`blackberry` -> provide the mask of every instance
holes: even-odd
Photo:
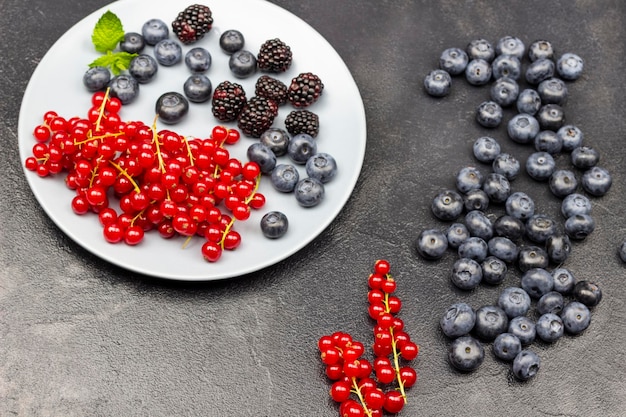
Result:
[[[204,37],[205,34],[210,31],[213,22],[212,13],[209,7],[204,5],[193,4],[181,11],[172,23],[172,27],[173,31],[181,42],[185,44],[193,43]]]
[[[245,135],[256,138],[260,137],[262,133],[269,129],[278,113],[278,105],[272,100],[258,96],[254,96],[249,99],[239,115],[238,120],[238,127]]]
[[[306,133],[313,137],[317,136],[319,132],[319,118],[317,114],[307,110],[294,110],[287,115],[284,122],[287,130],[291,135],[296,135],[300,133]]]
[[[259,52],[257,56],[258,64],[259,69],[266,72],[279,73],[287,71],[290,67],[292,62],[292,52],[290,47],[278,38],[274,38],[266,41],[261,45]]]
[[[287,86],[281,81],[275,78],[271,77],[267,75],[263,75],[258,78],[255,87],[255,95],[263,97],[270,99],[274,101],[279,105],[285,104],[287,101]]]
[[[214,90],[212,98],[212,112],[215,117],[221,121],[228,122],[236,120],[246,103],[246,93],[241,85],[227,81],[223,81]]]
[[[288,95],[288,99],[294,107],[300,108],[307,107],[316,102],[323,92],[324,86],[320,78],[316,75],[310,72],[299,74],[297,77],[293,78],[289,87]]]

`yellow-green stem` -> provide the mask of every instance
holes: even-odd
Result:
[[[401,393],[405,403],[407,402],[407,399],[404,386],[404,381],[401,379],[400,370],[399,358],[400,354],[398,350],[394,335],[394,331],[393,327],[390,327],[389,330],[391,334],[392,345],[394,361],[394,368],[396,375],[396,380],[398,381],[398,385],[400,393]],[[390,309],[388,303],[389,294],[385,292],[385,296],[384,303],[386,312],[390,314]]]
[[[369,417],[373,416],[372,415],[371,411],[366,404],[363,395],[359,386],[358,387],[357,379],[356,377],[352,377],[353,390],[352,391],[357,395],[364,410],[366,415]]]
[[[131,182],[134,188],[137,193],[141,192],[141,190],[137,183],[134,180],[127,172],[126,170],[122,168],[117,164],[111,161],[109,161],[110,164],[114,166],[117,170]]]
[[[95,124],[96,128],[96,131],[99,131],[101,127],[100,124],[104,115],[105,108],[106,104],[109,99],[109,94],[110,88],[106,88],[105,95],[100,107],[99,111],[99,115],[97,119]]]

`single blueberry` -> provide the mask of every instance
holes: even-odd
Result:
[[[108,85],[110,89],[112,97],[116,97],[124,104],[128,104],[132,102],[138,96],[139,92],[139,84],[135,78],[128,74],[121,74],[112,78]]]
[[[518,267],[522,272],[526,272],[534,268],[546,268],[549,264],[549,257],[547,253],[544,248],[537,246],[532,245],[520,248],[518,259]]]
[[[554,49],[550,41],[543,40],[537,40],[532,42],[528,49],[528,56],[531,62],[535,61],[542,58],[548,59],[552,59],[554,56]]]
[[[488,61],[481,59],[471,59],[465,69],[465,77],[468,83],[472,85],[479,86],[487,84],[491,80],[492,74],[492,68]]]
[[[573,165],[577,168],[582,169],[588,169],[596,166],[599,161],[600,157],[599,152],[595,149],[589,146],[581,146],[573,149],[571,153],[571,161]]]
[[[497,285],[503,282],[506,276],[508,269],[504,261],[500,259],[495,256],[488,256],[481,264],[482,274],[483,272],[483,277],[482,281],[488,284],[493,285]]]
[[[305,169],[308,176],[320,180],[322,183],[326,183],[332,180],[337,174],[337,163],[333,156],[327,153],[321,152],[322,153],[317,153],[308,159],[305,165]]]
[[[516,179],[519,174],[521,170],[521,166],[519,160],[512,155],[508,153],[499,153],[494,159],[492,165],[492,169],[494,173],[501,174],[510,181]]]
[[[285,130],[280,128],[270,128],[263,132],[259,138],[260,142],[264,144],[270,148],[274,153],[278,157],[285,155],[287,152],[290,139],[289,133]]]
[[[519,91],[519,85],[514,79],[507,77],[500,77],[492,85],[490,91],[491,100],[502,107],[508,107],[517,102]]]
[[[506,332],[508,328],[508,319],[507,315],[503,309],[494,305],[485,305],[476,310],[476,319],[473,331],[476,336],[481,340],[488,341],[492,341],[499,335]]]
[[[425,90],[430,96],[437,97],[442,97],[446,96],[450,93],[451,85],[452,80],[450,74],[444,70],[438,69],[429,72],[424,79],[423,85]]]
[[[470,237],[469,232],[465,224],[461,223],[454,223],[449,226],[446,232],[447,242],[448,240],[448,246],[453,249],[457,249],[462,243]]]
[[[556,134],[556,132],[549,130],[542,130],[535,136],[534,143],[535,150],[541,152],[546,152],[552,155],[555,155],[561,152],[563,145],[562,138]]]
[[[426,229],[421,231],[415,242],[415,246],[417,253],[425,259],[432,260],[437,260],[443,257],[448,247],[448,241],[446,235],[441,230],[435,229]]]
[[[464,204],[465,210],[469,212],[473,210],[486,211],[489,205],[490,200],[488,195],[481,189],[475,189],[469,191],[463,195]]]
[[[522,59],[525,53],[525,45],[522,40],[516,37],[512,36],[505,36],[502,38],[500,38],[496,44],[495,50],[497,55],[511,55],[517,57],[518,59]]]
[[[534,152],[528,156],[525,166],[527,174],[536,181],[545,181],[549,179],[552,174],[556,169],[556,163],[552,155],[546,152]]]
[[[237,78],[247,78],[251,76],[256,73],[257,69],[257,61],[256,57],[252,52],[245,50],[240,50],[235,52],[230,56],[229,61],[229,67],[233,75]]]
[[[134,32],[127,32],[122,39],[119,44],[119,49],[124,52],[132,54],[141,53],[145,47],[146,43],[142,35],[138,33]]]
[[[207,101],[211,98],[212,88],[212,84],[209,78],[203,74],[198,73],[190,75],[183,85],[183,90],[184,94],[191,102],[198,103],[202,103]]]
[[[441,220],[448,221],[457,219],[462,213],[464,206],[463,198],[457,191],[449,189],[442,191],[435,196],[431,204],[431,210],[434,216]]]
[[[324,185],[319,180],[312,178],[304,178],[298,182],[294,190],[296,199],[299,204],[304,207],[313,207],[319,204],[323,199],[325,192]]]
[[[540,129],[538,120],[532,115],[523,113],[519,113],[510,119],[507,126],[507,132],[510,139],[517,143],[524,144],[532,143],[535,137],[539,133]]]
[[[494,234],[497,236],[506,237],[512,241],[516,241],[525,235],[525,226],[523,222],[519,219],[509,215],[505,214],[497,218],[494,222]]]
[[[516,261],[519,255],[519,249],[515,243],[508,238],[500,236],[497,236],[492,238],[487,242],[489,254],[496,257],[501,260],[508,263],[512,263]]]
[[[89,92],[93,92],[105,89],[109,84],[111,80],[111,75],[110,70],[106,67],[99,66],[95,66],[88,69],[85,73],[83,77],[83,83]]]
[[[304,165],[310,157],[317,153],[317,142],[311,135],[304,133],[300,133],[293,136],[289,142],[287,150],[287,154],[292,161],[298,164]]]
[[[507,200],[511,193],[511,186],[509,181],[504,175],[496,173],[491,173],[486,176],[482,187],[483,191],[487,194],[491,202],[496,203],[503,203]]]
[[[220,47],[223,52],[229,55],[242,49],[245,43],[245,39],[243,35],[239,30],[230,29],[225,31],[220,35],[219,42]]]
[[[502,120],[503,116],[503,112],[502,108],[499,104],[494,101],[483,101],[478,107],[476,111],[476,119],[479,124],[484,127],[489,128],[494,128],[499,126]]]
[[[599,286],[595,283],[588,280],[581,280],[576,283],[573,290],[572,289],[572,294],[576,300],[589,307],[593,307],[600,303],[602,296],[602,292]]]
[[[144,84],[149,82],[153,80],[156,75],[158,71],[158,64],[156,60],[151,56],[146,54],[139,54],[131,60],[128,70],[131,76],[133,76],[139,83]]]
[[[166,66],[172,66],[182,61],[182,49],[181,45],[177,42],[173,40],[169,39],[163,39],[157,43],[154,47],[154,53],[155,57],[159,64]]]
[[[494,59],[495,55],[495,50],[492,44],[488,40],[480,38],[482,39],[475,39],[470,41],[466,48],[466,51],[470,60],[475,59],[482,59],[488,62],[490,62]]]
[[[520,316],[524,316],[529,310],[531,306],[531,299],[527,292],[523,289],[518,287],[508,287],[503,289],[498,298],[497,305],[506,313],[507,317],[511,319]]]
[[[521,287],[533,298],[538,299],[545,294],[553,290],[554,284],[554,279],[551,273],[543,268],[531,268],[523,273],[521,280]]]
[[[535,202],[530,196],[523,192],[519,191],[511,194],[505,202],[505,210],[508,215],[524,222],[535,214]]]
[[[618,255],[621,261],[625,263],[626,263],[626,239],[619,244],[618,249]]]
[[[584,67],[584,63],[581,57],[575,54],[571,53],[565,53],[557,60],[556,69],[557,67],[557,72],[562,79],[570,81],[574,81],[578,79],[581,75]]]
[[[522,69],[520,58],[510,55],[503,54],[505,55],[499,55],[492,61],[491,66],[491,71],[495,80],[505,77],[516,81],[520,78]]]
[[[448,359],[450,364],[456,369],[463,372],[470,372],[475,370],[483,363],[485,354],[482,344],[474,338],[470,336],[463,336],[453,340],[448,349]]]
[[[493,226],[492,222],[489,218],[483,211],[477,210],[472,210],[465,215],[464,222],[471,236],[480,238],[487,242],[493,235]]]
[[[476,288],[482,280],[482,268],[478,262],[469,258],[460,258],[455,261],[452,268],[452,272],[450,278],[453,284],[458,288],[464,290],[470,290]]]
[[[522,345],[519,339],[516,335],[509,333],[502,333],[494,339],[493,347],[493,351],[496,357],[502,360],[507,361],[512,361],[522,349]]]
[[[265,214],[260,221],[260,225],[263,235],[268,238],[273,239],[279,238],[283,236],[287,232],[288,228],[288,220],[287,216],[283,213],[278,211],[272,211]]]
[[[536,306],[537,312],[541,315],[548,313],[559,315],[564,307],[564,300],[563,296],[560,292],[556,291],[552,291],[543,295],[537,302]]]
[[[559,78],[550,78],[543,81],[538,85],[537,90],[538,93],[541,98],[542,103],[547,104],[552,104],[563,105],[566,103],[568,96],[568,88],[564,81]]]
[[[564,306],[560,315],[566,331],[570,334],[576,335],[581,333],[590,325],[591,319],[591,314],[589,308],[582,303],[575,301],[571,301]]]
[[[560,198],[564,198],[573,193],[577,190],[578,186],[578,181],[575,175],[572,171],[564,169],[558,169],[553,172],[550,177],[548,181],[550,191],[556,196]]]
[[[550,130],[557,131],[564,125],[565,121],[565,114],[563,109],[560,105],[554,104],[544,104],[539,110],[535,116],[538,122],[541,129],[546,130]]]
[[[573,240],[584,240],[594,231],[595,227],[595,221],[591,215],[585,214],[577,214],[570,217],[565,221],[564,226],[565,233]]]
[[[248,161],[255,162],[259,165],[260,169],[263,174],[270,174],[276,165],[276,155],[272,152],[270,148],[263,144],[259,142],[258,143],[254,143],[248,147],[247,152]]]
[[[592,209],[591,202],[588,197],[584,195],[575,193],[569,195],[564,198],[561,204],[561,212],[564,218],[566,219],[577,214],[590,214]]]
[[[270,176],[271,182],[275,189],[281,192],[292,192],[299,180],[299,173],[295,166],[290,164],[277,164],[272,171]]]
[[[533,89],[523,89],[519,94],[516,102],[516,106],[519,113],[531,115],[535,115],[538,111],[542,104],[541,99],[537,91]]]
[[[512,369],[514,376],[520,380],[525,381],[530,379],[534,377],[540,369],[541,363],[539,356],[533,351],[525,349],[518,354],[514,360]]]
[[[175,124],[179,122],[188,114],[189,108],[189,102],[184,96],[177,92],[166,92],[158,98],[155,106],[155,110],[158,115],[160,121],[166,124]]]
[[[551,262],[556,264],[560,264],[564,262],[569,256],[571,252],[571,244],[569,236],[562,233],[558,233],[547,238],[545,245],[546,251]]]
[[[474,326],[475,320],[476,318],[475,313],[471,306],[466,303],[460,302],[452,305],[446,310],[440,320],[440,327],[445,335],[450,338],[455,338],[467,335],[471,331]]]
[[[495,158],[501,153],[501,147],[497,140],[491,137],[484,136],[477,139],[474,143],[472,148],[474,156],[478,161],[486,163],[492,163]]]
[[[439,61],[439,68],[446,71],[452,75],[457,75],[462,74],[465,70],[469,61],[468,56],[466,52],[459,48],[448,48],[443,51],[440,56]]]
[[[510,320],[507,332],[517,336],[523,346],[532,344],[535,339],[536,335],[536,329],[535,322],[531,319],[525,316],[519,316]]]
[[[583,141],[584,135],[582,131],[577,126],[571,125],[565,125],[558,129],[556,134],[562,138],[563,146],[563,151],[567,152],[571,151],[577,147],[581,146]]]
[[[536,323],[536,332],[538,337],[545,342],[551,343],[556,341],[562,337],[564,333],[564,325],[562,319],[558,315],[550,313],[545,313],[540,316]]]
[[[184,61],[189,70],[194,73],[204,73],[211,67],[212,59],[210,52],[206,49],[201,47],[194,47],[188,51],[185,55]]]
[[[568,295],[573,291],[576,281],[576,280],[573,274],[569,269],[565,268],[557,268],[552,271],[554,282],[554,290],[564,295]]]
[[[528,83],[532,85],[537,85],[546,80],[553,77],[555,73],[555,66],[554,62],[550,59],[545,58],[541,58],[534,61],[530,63],[526,69],[525,78]]]
[[[169,33],[169,29],[167,24],[163,21],[159,19],[150,19],[143,24],[142,29],[142,35],[146,44],[153,46],[162,40],[167,39]]]
[[[487,244],[483,238],[477,237],[469,237],[459,246],[457,250],[459,257],[464,258],[468,258],[474,260],[478,262],[482,262],[486,258],[488,254],[488,248]]]
[[[458,190],[462,193],[466,193],[473,189],[477,189],[481,188],[483,181],[483,175],[479,169],[472,166],[468,166],[463,168],[457,173],[456,178],[456,186]]]
[[[551,217],[544,214],[535,214],[526,221],[525,229],[526,231],[526,237],[532,242],[540,244],[545,244],[546,240],[557,233],[557,222]]]
[[[606,194],[610,189],[612,185],[612,177],[608,170],[599,166],[595,166],[584,172],[581,181],[582,186],[585,191],[593,196],[600,197]]]

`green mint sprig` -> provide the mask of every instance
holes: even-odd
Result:
[[[88,67],[102,66],[110,68],[114,75],[118,75],[129,67],[131,60],[138,54],[133,54],[121,51],[115,51],[116,47],[123,38],[125,34],[121,20],[112,11],[106,11],[99,19],[94,28],[91,39],[95,49],[103,55],[95,59]]]

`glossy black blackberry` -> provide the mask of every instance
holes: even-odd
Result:
[[[278,105],[273,101],[264,97],[255,96],[250,98],[242,110],[237,120],[238,122],[238,127],[241,131],[241,132],[250,137],[259,138],[261,134],[270,128],[273,123],[275,118],[278,113]]]
[[[318,100],[322,94],[324,87],[324,85],[319,77],[311,72],[302,73],[292,79],[291,83],[288,90],[288,100],[295,108],[302,108],[310,106]]]
[[[198,4],[194,4],[187,7],[182,11],[178,15],[171,25],[173,31],[181,42],[185,44],[193,43],[204,37],[205,34],[210,31],[213,22],[212,13],[208,6]]]
[[[295,110],[290,112],[285,119],[285,126],[287,130],[292,136],[300,133],[306,133],[313,137],[317,136],[319,132],[319,118],[317,114],[307,110]]]
[[[282,81],[267,75],[262,75],[257,80],[255,87],[255,95],[267,98],[273,100],[279,105],[285,104],[287,101],[287,94],[288,88]]]
[[[228,122],[236,120],[246,103],[246,94],[242,86],[239,84],[228,81],[223,81],[214,90],[212,98],[212,113],[217,119],[224,122]]]
[[[281,73],[286,71],[290,68],[292,61],[292,52],[290,47],[278,38],[274,38],[266,41],[261,46],[257,58],[258,68],[262,71],[277,73]]]

